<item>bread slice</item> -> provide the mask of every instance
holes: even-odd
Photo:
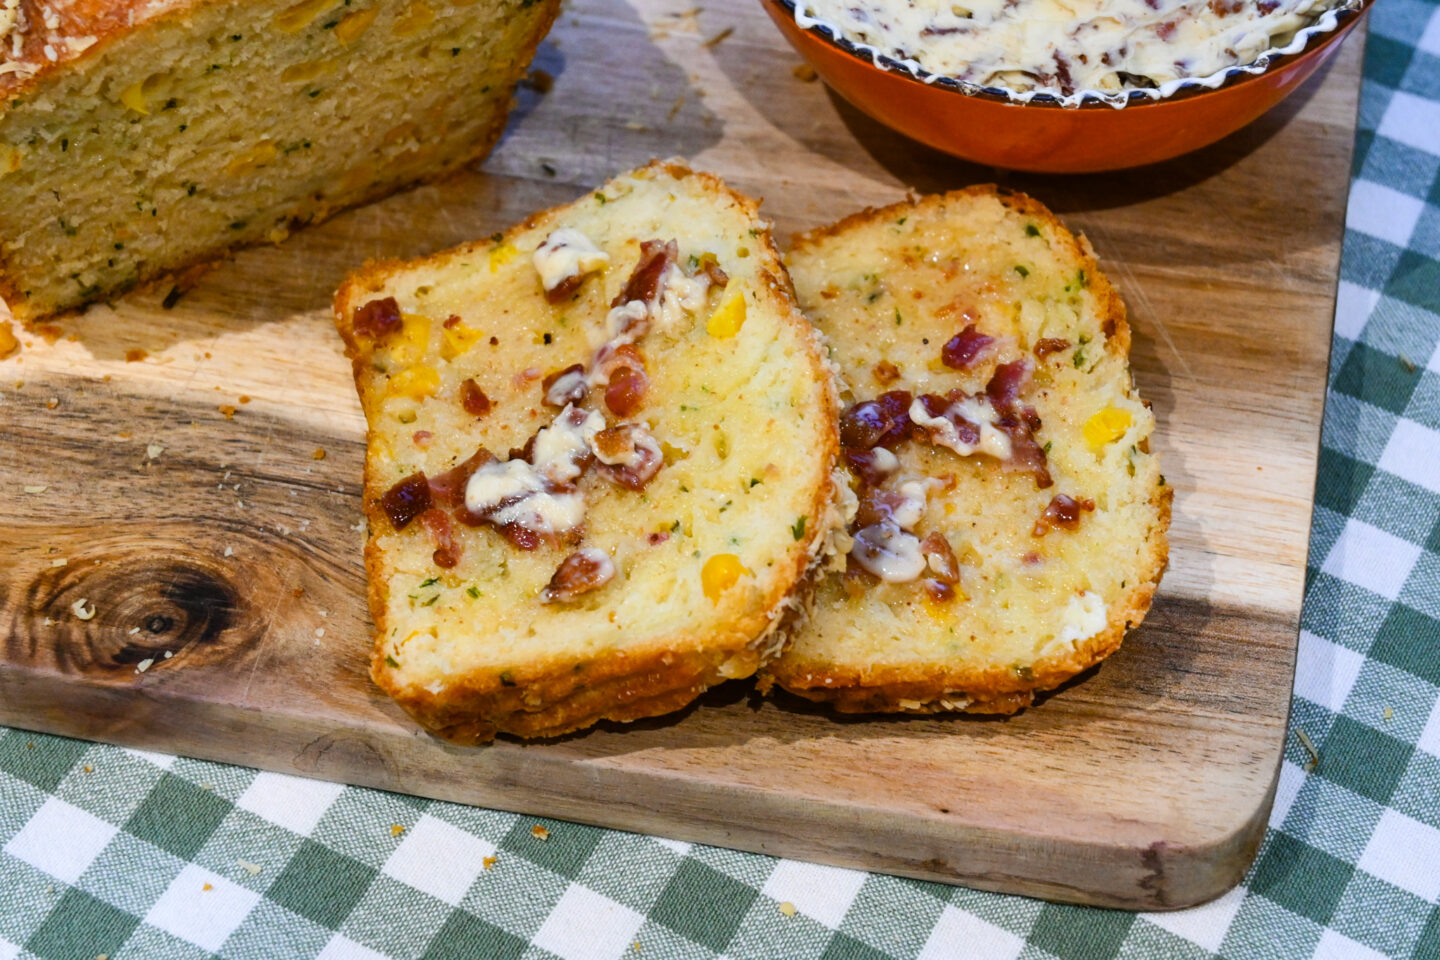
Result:
[[[504,126],[514,86],[556,14],[560,0],[177,0],[70,3],[42,0],[0,0],[0,295],[22,321],[74,307],[246,244],[282,239],[291,228],[450,170],[487,153]]]
[[[830,573],[818,587],[814,614],[762,680],[843,711],[1011,713],[1118,649],[1125,632],[1144,618],[1166,561],[1171,495],[1148,443],[1155,419],[1133,388],[1128,365],[1130,334],[1120,299],[1100,271],[1087,241],[1072,235],[1047,209],[1025,195],[979,187],[862,213],[797,239],[787,260],[802,308],[826,335],[848,388],[840,435],[859,502],[845,573]]]
[[[374,264],[348,280],[335,297],[335,320],[348,348],[369,427],[364,498],[371,531],[366,557],[376,638],[372,675],[418,721],[441,737],[464,743],[487,741],[499,731],[528,737],[558,735],[604,719],[627,720],[674,711],[722,679],[749,676],[779,648],[783,615],[798,607],[804,576],[843,521],[834,507],[837,393],[817,335],[797,309],[784,269],[754,202],[677,163],[655,163],[618,178],[569,205],[535,215],[502,235],[414,262]]]

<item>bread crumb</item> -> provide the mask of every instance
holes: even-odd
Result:
[[[19,341],[15,338],[10,322],[7,321],[0,325],[0,360],[6,357],[19,348]]]
[[[141,628],[138,626],[132,628],[128,631],[128,635],[135,635],[139,633]]]
[[[146,672],[154,663],[154,658],[146,658],[137,663],[136,668],[136,673],[138,674]]]
[[[164,452],[165,448],[162,444],[149,444],[146,448],[146,453],[147,459],[153,460],[158,458]]]
[[[236,407],[232,405],[221,405],[217,408],[224,416],[228,420],[232,420],[236,412]]]
[[[264,869],[261,865],[247,861],[243,859],[237,859],[235,864],[252,876],[256,876]]]
[[[404,833],[406,828],[402,825],[398,824],[394,824],[391,828],[391,833],[392,837],[399,836]]]
[[[167,660],[173,658],[173,652],[168,650],[164,652],[163,658]]]
[[[90,765],[85,765],[81,768],[86,774],[93,773],[93,767]]]
[[[59,406],[59,399],[56,397],[50,397],[45,402],[46,409],[53,410]]]
[[[51,560],[51,568],[58,568],[68,565],[68,558],[56,558]]]
[[[250,403],[252,398],[250,396],[241,394],[238,398],[238,402],[242,405]]]
[[[202,891],[209,891],[213,889],[213,885],[207,882],[202,885]]]
[[[326,452],[324,448],[316,448],[312,455],[312,458],[317,461],[324,460],[326,456]]]
[[[532,826],[531,833],[537,839],[544,841],[548,840],[550,835],[548,829],[541,825],[537,824]]]
[[[1388,721],[1393,718],[1394,712],[1390,706],[1384,706],[1382,715],[1384,720]]]
[[[787,917],[792,917],[796,914],[797,910],[794,904],[788,901],[785,901],[778,904],[778,909],[781,914]]]
[[[487,856],[482,859],[482,863],[483,869],[488,870],[492,869],[498,862],[498,856]]]
[[[87,598],[82,598],[71,604],[71,610],[75,617],[83,621],[90,621],[96,614],[96,609],[93,604],[87,605],[89,602]]]
[[[315,637],[319,638],[323,638],[325,634],[325,628],[317,628],[314,632]]]
[[[131,349],[126,351],[125,357],[126,363],[143,362],[148,356],[148,352],[143,349]]]
[[[48,489],[48,485],[44,484],[37,484],[33,485],[25,485],[23,488],[24,493],[29,494],[39,494],[43,493]]]
[[[703,46],[707,48],[713,48],[717,47],[734,33],[734,27],[726,27],[719,32],[703,42]]]
[[[224,549],[223,556],[228,558],[232,556],[234,552],[232,547],[228,546]]]
[[[34,328],[35,332],[39,333],[46,342],[53,345],[56,342],[64,335],[63,329],[57,325],[53,324],[40,324]]]
[[[818,78],[818,74],[814,67],[807,63],[802,63],[793,68],[792,73],[797,79],[807,83],[813,82]]]
[[[531,70],[525,78],[524,85],[543,95],[549,93],[553,87],[554,79],[550,73],[542,69],[537,68]]]
[[[1317,749],[1306,733],[1301,729],[1297,727],[1296,732],[1297,736],[1310,758],[1304,768],[1307,773],[1314,772],[1320,761],[1320,756]]]

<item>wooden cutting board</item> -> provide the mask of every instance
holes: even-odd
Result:
[[[570,4],[536,62],[556,78],[548,95],[524,90],[506,138],[480,171],[364,208],[218,267],[167,310],[162,286],[23,337],[24,350],[0,364],[0,723],[810,860],[1069,901],[1147,910],[1187,906],[1216,895],[1240,878],[1263,833],[1286,732],[1359,79],[1361,39],[1352,39],[1332,67],[1266,119],[1207,151],[1154,169],[1071,179],[1014,176],[967,165],[905,141],[793,74],[798,61],[754,2],[688,14],[689,2],[582,0]],[[844,719],[787,696],[765,701],[746,682],[722,686],[679,715],[542,742],[459,749],[426,736],[369,683],[360,504],[363,422],[327,303],[344,272],[371,257],[421,254],[490,233],[654,156],[683,155],[765,200],[782,238],[865,205],[996,178],[1031,192],[1088,235],[1131,309],[1137,382],[1159,417],[1156,445],[1175,495],[1171,566],[1149,619],[1107,663],[1015,718]]]

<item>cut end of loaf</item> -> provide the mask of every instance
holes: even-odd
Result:
[[[15,40],[22,54],[0,76],[0,294],[17,317],[28,321],[110,296],[174,270],[218,257],[238,246],[283,239],[291,229],[458,167],[488,151],[503,128],[513,88],[559,8],[558,0],[355,0],[177,3],[139,8],[127,3],[61,9],[26,1],[0,56],[11,57]]]

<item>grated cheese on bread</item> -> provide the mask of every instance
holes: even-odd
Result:
[[[366,556],[376,634],[373,678],[426,728],[454,742],[481,743],[501,732],[527,737],[559,735],[605,718],[622,721],[671,712],[723,679],[750,676],[784,642],[780,624],[802,606],[805,577],[843,521],[834,505],[837,391],[817,335],[796,308],[787,276],[754,202],[675,162],[655,163],[615,179],[569,205],[537,214],[502,235],[413,262],[374,264],[350,278],[335,296],[335,322],[346,342],[369,427],[364,498],[371,531]]]
[[[1165,566],[1171,491],[1148,444],[1155,418],[1134,390],[1128,365],[1130,334],[1121,300],[1098,268],[1088,242],[1071,234],[1045,207],[1025,195],[978,187],[862,213],[797,238],[787,260],[802,308],[827,338],[846,385],[840,441],[860,509],[851,523],[846,569],[829,572],[816,589],[814,613],[782,657],[765,668],[761,681],[848,712],[942,712],[1011,713],[1117,650],[1126,631],[1141,623]]]
[[[457,168],[487,153],[503,129],[514,86],[559,10],[559,0],[112,0],[78,3],[41,0],[0,0],[0,297],[25,322],[84,304],[252,243],[282,240],[292,228]]]

